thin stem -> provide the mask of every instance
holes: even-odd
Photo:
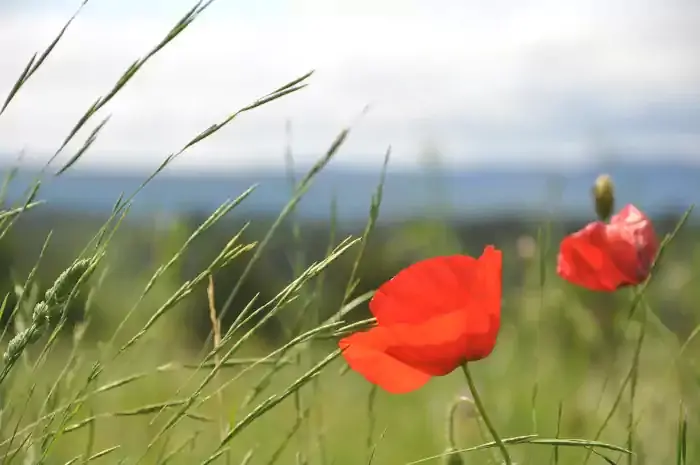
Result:
[[[460,403],[459,399],[451,405],[448,412],[447,425],[447,437],[448,447],[451,449],[456,449],[455,430],[455,421],[456,413]]]
[[[368,434],[366,440],[366,445],[368,453],[368,457],[370,457],[369,462],[371,462],[371,457],[373,457],[376,444],[374,440],[374,432],[376,419],[375,418],[375,402],[378,389],[376,384],[372,384],[369,391],[367,408],[367,413],[369,421],[368,430]]]
[[[474,401],[474,403],[478,410],[486,426],[500,450],[504,460],[504,465],[513,465],[513,462],[505,445],[498,434],[493,424],[489,418],[480,396],[477,390],[467,363],[463,363],[462,368]]]

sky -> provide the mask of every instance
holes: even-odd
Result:
[[[425,153],[438,151],[444,164],[465,167],[488,164],[532,164],[569,165],[595,162],[604,154],[629,160],[666,159],[700,163],[700,20],[700,2],[693,0],[368,0],[216,0],[190,27],[145,65],[120,94],[92,119],[61,157],[67,160],[104,116],[112,117],[81,164],[108,169],[152,168],[196,134],[259,97],[312,69],[316,70],[306,89],[241,116],[212,138],[191,149],[177,161],[175,168],[209,171],[281,165],[288,139],[298,163],[309,163],[321,155],[341,129],[351,124],[354,130],[336,162],[342,166],[377,166],[391,144],[394,166],[420,167]],[[89,0],[43,67],[31,78],[0,118],[0,163],[20,155],[29,163],[45,161],[95,99],[108,92],[127,67],[155,46],[195,2],[191,0]],[[32,54],[43,50],[79,6],[80,0],[1,0],[0,7],[0,96],[3,100]],[[291,136],[284,135],[287,122],[291,123]]]

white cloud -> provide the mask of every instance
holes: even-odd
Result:
[[[652,147],[679,147],[677,155],[697,158],[699,129],[696,133],[633,123],[651,104],[662,107],[672,122],[677,106],[693,107],[700,116],[700,47],[692,34],[700,24],[700,9],[688,1],[651,0],[608,2],[597,0],[572,2],[499,0],[491,2],[440,0],[431,2],[305,0],[285,3],[276,11],[235,11],[218,2],[168,47],[155,57],[104,110],[114,116],[84,162],[105,164],[156,165],[164,155],[179,148],[187,139],[259,96],[314,67],[317,71],[309,88],[244,116],[177,162],[179,166],[229,166],[280,163],[284,140],[284,121],[293,119],[295,152],[315,156],[324,150],[341,127],[355,120],[365,104],[373,104],[370,112],[361,120],[340,160],[349,163],[378,163],[387,144],[393,144],[396,164],[414,164],[423,141],[434,138],[451,162],[528,158],[576,162],[586,156],[591,128],[604,131],[613,144],[642,154]],[[116,14],[114,5],[97,3],[76,20],[54,53],[0,118],[0,151],[14,152],[27,147],[29,157],[55,150],[85,109],[99,96],[107,92],[126,67],[156,44],[186,9],[164,8],[141,16],[135,3]],[[68,15],[49,10],[30,15],[6,15],[0,19],[0,56],[3,60],[0,93],[7,92],[30,55],[46,46]]]

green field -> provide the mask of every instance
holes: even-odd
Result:
[[[60,308],[43,337],[26,346],[3,381],[2,451],[8,462],[61,463],[111,450],[95,463],[167,463],[201,463],[213,454],[228,431],[237,431],[216,463],[239,463],[252,453],[249,463],[297,463],[364,463],[376,447],[375,463],[402,464],[443,452],[447,447],[448,411],[469,390],[460,372],[434,380],[417,392],[396,397],[376,389],[336,358],[318,376],[296,390],[288,387],[335,349],[339,327],[330,327],[299,343],[298,337],[339,312],[355,262],[360,285],[349,294],[341,327],[368,317],[366,302],[370,290],[415,258],[450,251],[478,253],[481,242],[453,226],[449,241],[437,241],[448,229],[434,221],[371,228],[366,244],[357,241],[323,271],[300,286],[288,287],[302,272],[294,273],[295,256],[305,271],[317,247],[324,226],[298,224],[297,240],[284,223],[251,269],[221,330],[225,338],[218,371],[214,356],[199,368],[213,344],[207,340],[211,327],[207,294],[208,274],[197,274],[215,258],[211,250],[221,249],[236,230],[234,223],[202,233],[144,295],[144,290],[159,266],[178,254],[188,236],[182,223],[156,233],[146,222],[124,224],[110,241],[95,271]],[[473,364],[478,386],[500,435],[504,438],[535,434],[540,439],[562,438],[596,440],[627,448],[631,437],[635,463],[675,463],[679,437],[679,418],[687,422],[687,464],[697,455],[698,388],[697,339],[685,344],[698,324],[695,283],[699,271],[693,239],[697,229],[682,229],[669,244],[640,301],[631,290],[604,295],[583,291],[559,279],[554,272],[556,238],[548,248],[544,239],[560,227],[553,221],[538,227],[526,224],[495,241],[504,251],[503,325],[495,351],[489,358]],[[31,324],[33,309],[59,274],[89,241],[89,234],[68,234],[72,227],[90,231],[91,222],[61,221],[38,215],[54,231],[33,277],[31,264],[44,243],[9,249],[4,256],[13,256],[15,288],[9,292],[4,315],[8,315],[5,341]],[[464,449],[491,441],[468,401],[461,401],[453,418],[455,445]],[[252,259],[255,247],[213,274],[217,313]],[[554,463],[554,446],[544,444],[511,445],[516,463]],[[40,219],[30,221],[30,211],[26,222],[20,217],[4,238],[8,244],[31,239],[28,228],[41,238]],[[559,464],[580,463],[585,449],[561,446],[557,451]],[[464,454],[465,463],[485,463],[497,456],[495,449]],[[284,399],[248,424],[245,417],[272,396]],[[250,300],[247,312],[264,314],[225,336]],[[645,314],[648,318],[636,373],[629,378]],[[240,238],[241,244],[263,242],[265,227]],[[395,237],[412,238],[413,249],[397,255]],[[171,308],[168,303],[186,282],[192,292]],[[342,244],[345,232],[326,230],[327,240]],[[621,453],[601,450],[614,463],[628,463]],[[294,299],[283,305],[274,296],[286,288]],[[634,301],[639,303],[631,321],[627,318]],[[630,381],[635,381],[635,400],[630,397]],[[149,320],[159,312],[162,316],[150,326]],[[590,463],[606,463],[594,454]],[[499,222],[490,225],[496,237]],[[137,341],[119,350],[136,335]]]

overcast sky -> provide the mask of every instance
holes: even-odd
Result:
[[[189,138],[249,102],[313,68],[316,72],[307,89],[248,114],[179,160],[177,167],[211,169],[282,163],[285,120],[293,122],[293,148],[301,162],[318,157],[342,127],[355,121],[367,103],[371,110],[362,118],[337,163],[369,165],[380,163],[387,144],[394,146],[394,165],[415,165],[424,146],[436,146],[447,162],[467,166],[491,162],[574,163],[590,160],[597,145],[638,158],[662,155],[700,161],[700,2],[693,0],[218,0],[180,36],[145,66],[100,115],[112,114],[112,118],[84,162],[104,166],[153,166]],[[0,119],[0,152],[13,158],[23,149],[28,160],[47,157],[96,98],[109,90],[128,65],[152,48],[193,4],[193,0],[90,0],[43,68],[35,74]],[[43,50],[78,6],[79,0],[0,0],[0,96],[3,100],[32,53]],[[99,116],[77,138],[81,143],[98,122]]]

